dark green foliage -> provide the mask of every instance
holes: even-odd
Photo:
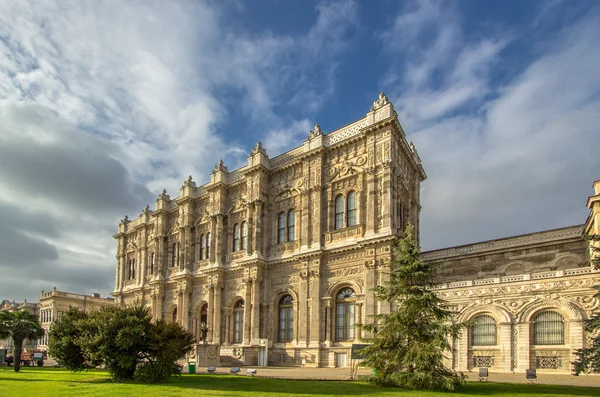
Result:
[[[44,335],[44,331],[35,315],[25,310],[14,312],[10,312],[5,310],[0,312],[0,339],[11,337],[14,343],[14,362],[13,367],[14,371],[19,372],[20,368],[23,342],[27,339],[32,340],[40,338]]]
[[[453,315],[446,303],[431,290],[440,264],[425,263],[419,259],[419,251],[414,238],[414,228],[409,223],[405,231],[405,238],[399,240],[390,267],[389,281],[374,289],[376,300],[389,302],[393,308],[389,314],[374,315],[372,324],[362,325],[363,329],[375,336],[364,339],[372,345],[364,349],[365,358],[360,365],[374,368],[376,373],[374,380],[377,384],[392,385],[409,389],[424,389],[452,391],[466,384],[465,377],[443,366],[444,354],[452,350],[451,341],[458,337],[463,324],[452,323]]]
[[[79,339],[81,336],[81,328],[83,324],[88,318],[87,314],[76,308],[71,308],[62,316],[55,320],[49,332],[49,353],[57,362],[61,366],[73,371],[79,371],[90,368],[94,368],[101,363],[96,362],[90,362],[88,357],[85,356],[83,351],[79,344]]]
[[[589,372],[600,373],[600,313],[595,313],[590,319],[585,321],[585,329],[592,337],[589,342],[589,346],[575,351],[577,358],[572,364],[575,376],[581,373]],[[600,235],[587,235],[583,237],[589,242],[590,263],[596,269],[600,269],[600,249],[592,244],[596,242],[600,242]],[[595,286],[596,292],[593,297],[600,299],[600,286]]]
[[[73,326],[67,329],[72,334],[72,345],[64,344],[53,344],[59,337],[50,338],[51,352],[61,347],[65,353],[70,352],[72,357],[61,357],[69,369],[78,370],[103,364],[114,380],[139,379],[152,382],[164,380],[176,372],[176,361],[190,351],[194,342],[193,336],[177,324],[159,321],[155,324],[151,322],[151,317],[145,308],[137,306],[124,308],[108,307],[68,323]],[[51,335],[55,334],[55,328],[52,328]],[[64,325],[57,330],[65,329]]]

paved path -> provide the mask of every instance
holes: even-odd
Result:
[[[246,375],[246,369],[251,368],[257,369],[257,376],[262,377],[282,378],[287,379],[344,380],[349,378],[350,372],[350,368],[317,368],[295,367],[241,367],[240,375]],[[564,375],[539,374],[536,383],[541,384],[567,385],[576,386],[600,387],[600,375],[584,375],[580,376]],[[526,383],[525,374],[501,373],[489,373],[489,382]],[[217,374],[230,374],[230,367],[217,367]],[[475,372],[466,373],[470,381],[478,381],[478,374]],[[370,369],[358,368],[358,375],[371,375]],[[197,373],[207,373],[207,367],[197,367]]]

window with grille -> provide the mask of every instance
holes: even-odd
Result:
[[[356,196],[356,192],[353,191],[348,194],[347,199],[347,219],[348,227],[357,225],[357,209]]]
[[[287,218],[287,240],[292,242],[295,238],[295,211],[292,209],[288,211]]]
[[[233,332],[234,330],[233,341],[235,343],[241,343],[243,334],[243,320],[244,300],[238,300],[234,306],[234,327]]]
[[[241,249],[243,250],[247,249],[247,224],[246,222],[242,222],[241,227]]]
[[[489,346],[497,344],[497,328],[495,319],[491,316],[487,315],[480,315],[475,318],[471,330],[472,342],[472,346]]]
[[[240,233],[239,224],[235,224],[233,228],[233,252],[239,251],[240,247]]]
[[[355,293],[353,289],[349,288],[344,288],[336,295],[336,340],[340,341],[351,340],[355,339]]]
[[[291,295],[286,295],[281,298],[279,305],[279,342],[291,342],[293,337],[293,299]]]
[[[535,318],[534,323],[534,345],[560,345],[564,344],[564,318],[560,313],[553,311],[540,312]]]
[[[281,243],[285,241],[286,221],[286,214],[282,211],[278,216],[278,229],[277,227],[278,232],[277,239],[277,243]]]
[[[335,201],[335,229],[342,229],[344,226],[344,220],[345,202],[344,198],[342,195],[338,195]]]

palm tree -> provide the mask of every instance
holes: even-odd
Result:
[[[40,338],[44,335],[44,331],[35,315],[25,310],[14,312],[4,310],[0,312],[0,339],[11,337],[14,343],[14,361],[13,368],[17,373],[20,369],[22,348],[24,340],[28,339],[32,340]]]

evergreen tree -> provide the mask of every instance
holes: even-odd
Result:
[[[583,372],[591,371],[596,373],[600,372],[600,312],[594,314],[590,319],[585,321],[585,330],[592,335],[589,346],[581,349],[577,349],[575,353],[578,358],[572,363],[574,367],[574,374],[578,375]],[[600,248],[591,244],[594,242],[600,242],[600,235],[587,235],[583,237],[590,242],[590,258],[591,264],[596,270],[600,269]],[[600,286],[594,287],[597,291],[593,297],[600,299]]]
[[[414,227],[408,223],[405,232],[405,237],[398,241],[390,266],[389,281],[374,288],[376,300],[388,302],[392,309],[390,313],[374,315],[374,323],[361,326],[365,330],[374,336],[365,340],[372,344],[363,350],[365,358],[360,364],[374,369],[374,381],[381,384],[393,385],[409,389],[427,389],[452,391],[466,384],[465,377],[446,367],[443,363],[445,353],[452,351],[451,341],[458,336],[463,325],[453,323],[453,313],[442,299],[430,289],[435,285],[436,274],[441,265],[423,262],[419,258],[420,254],[414,236]]]
[[[20,368],[23,344],[26,339],[32,340],[41,338],[44,334],[44,331],[40,324],[36,315],[32,314],[25,310],[14,312],[4,310],[0,312],[0,339],[11,337],[14,343],[14,360],[13,367],[14,371],[19,372]]]

